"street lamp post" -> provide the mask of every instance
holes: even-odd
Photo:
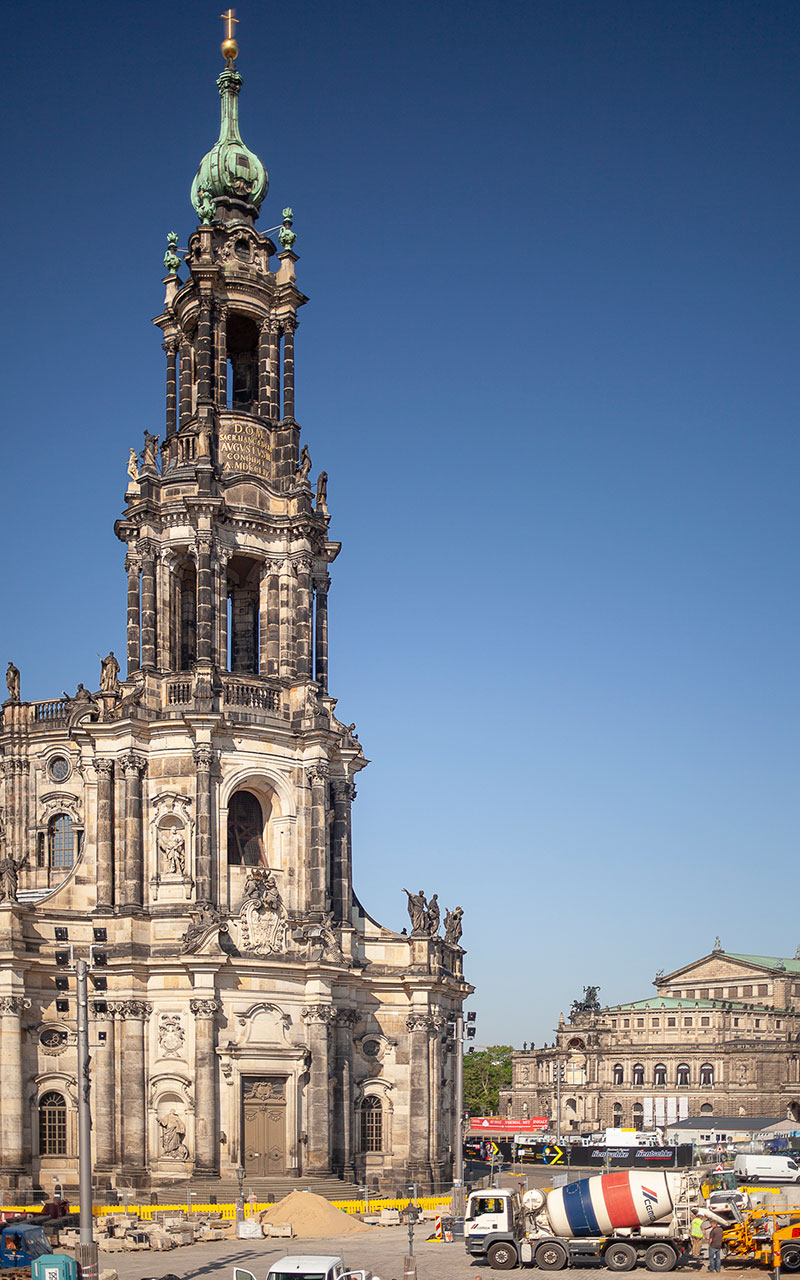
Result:
[[[77,1254],[83,1280],[98,1280],[98,1249],[93,1236],[92,1199],[92,1174],[90,1084],[90,1065],[88,1015],[87,962],[80,958],[76,965],[77,1012],[78,1090],[79,1185],[80,1230]]]
[[[463,1058],[464,1024],[463,1012],[459,1010],[455,1017],[454,1029],[455,1075],[455,1097],[454,1156],[452,1206],[453,1216],[458,1219],[464,1217],[464,1165],[463,1150],[464,1128],[464,1091]]]

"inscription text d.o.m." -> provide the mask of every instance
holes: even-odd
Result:
[[[269,477],[271,460],[270,437],[268,429],[244,419],[229,419],[220,423],[219,432],[219,460],[224,472],[247,472],[265,478]]]

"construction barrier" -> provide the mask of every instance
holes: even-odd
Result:
[[[225,1219],[236,1219],[236,1205],[234,1201],[216,1204],[163,1204],[93,1205],[93,1215],[97,1217],[125,1214],[133,1215],[145,1221],[151,1221],[156,1214],[175,1213],[211,1215]],[[364,1200],[346,1200],[329,1202],[335,1207],[348,1214],[378,1213],[385,1208],[405,1209],[412,1202],[410,1198],[394,1199],[370,1198],[368,1202]],[[451,1205],[451,1196],[418,1197],[414,1202],[420,1209],[431,1210]],[[0,1206],[2,1214],[17,1213],[34,1214],[42,1212],[42,1204],[23,1206]],[[260,1202],[253,1204],[246,1200],[244,1207],[246,1215],[262,1212],[272,1207],[275,1202]]]

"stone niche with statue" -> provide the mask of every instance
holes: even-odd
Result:
[[[154,850],[153,865],[155,869],[150,880],[151,893],[154,901],[173,902],[187,901],[191,898],[194,882],[191,874],[193,833],[192,802],[190,798],[174,792],[165,792],[153,797],[151,827]]]

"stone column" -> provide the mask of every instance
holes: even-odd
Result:
[[[294,393],[294,333],[298,323],[295,316],[286,316],[282,322],[284,341],[283,366],[283,419],[293,419],[295,414]]]
[[[155,551],[149,544],[143,549],[141,595],[141,664],[143,669],[153,669],[155,665],[156,643],[156,606],[155,583]]]
[[[228,550],[218,551],[217,556],[217,589],[216,593],[217,643],[217,665],[221,671],[226,671],[228,667],[228,592],[227,565],[229,558]]]
[[[110,1006],[116,1016],[122,1020],[121,1049],[120,1096],[122,1100],[122,1138],[119,1159],[126,1175],[140,1178],[144,1175],[147,1157],[146,1137],[145,1044],[145,1022],[152,1014],[152,1005],[142,1000],[130,999],[115,1002]]]
[[[174,668],[173,660],[174,606],[172,586],[173,582],[172,573],[175,561],[174,552],[166,549],[161,551],[157,564],[157,590],[156,595],[157,629],[157,667],[165,672]]]
[[[106,1014],[94,1013],[95,1033],[102,1029],[106,1034],[105,1046],[92,1050],[92,1061],[94,1080],[93,1106],[94,1155],[95,1169],[99,1172],[110,1170],[116,1161],[116,1095],[115,1032],[113,1007],[108,1004]]]
[[[310,910],[324,912],[326,908],[327,864],[327,800],[329,771],[327,765],[321,762],[308,769],[307,774],[311,789],[311,822],[309,868],[309,891],[308,906]]]
[[[327,693],[328,687],[328,617],[327,596],[331,578],[327,577],[322,580],[317,580],[315,584],[316,616],[315,639],[315,680],[319,685],[322,693]]]
[[[215,306],[216,358],[216,402],[219,409],[223,410],[227,409],[227,326],[228,308],[226,304],[217,302]]]
[[[211,774],[214,761],[214,750],[208,745],[198,745],[192,753],[196,769],[196,811],[197,815],[195,880],[196,884],[196,901],[209,903],[213,902],[212,889],[212,818],[211,791],[212,781]]]
[[[212,658],[213,585],[213,571],[211,563],[212,538],[200,536],[197,540],[197,658],[199,662],[210,662]]]
[[[297,561],[297,595],[295,615],[296,621],[296,650],[297,674],[299,678],[312,678],[311,631],[311,561],[307,557]]]
[[[351,923],[352,887],[352,860],[351,807],[357,791],[353,783],[336,777],[332,782],[334,815],[331,846],[331,903],[335,922]]]
[[[407,1017],[406,1024],[410,1039],[409,1066],[409,1157],[407,1165],[409,1180],[425,1185],[429,1184],[432,1178],[429,1158],[430,1074],[429,1040],[434,1020],[429,1014],[413,1013]]]
[[[294,580],[294,569],[291,561],[286,560],[281,563],[279,621],[280,635],[279,674],[283,677],[291,677],[295,674],[293,646],[293,624],[292,603]]]
[[[179,353],[179,424],[181,428],[188,424],[192,415],[192,380],[191,349],[188,341],[184,340],[180,342]]]
[[[162,345],[166,355],[166,423],[165,432],[167,439],[177,431],[177,381],[176,356],[178,345],[176,338],[168,338]]]
[[[195,1018],[195,1171],[213,1175],[218,1172],[219,1164],[218,1112],[218,1068],[216,1050],[216,1015],[220,1006],[216,999],[194,998],[190,1002],[190,1009]]]
[[[266,568],[267,575],[266,588],[266,614],[265,629],[262,635],[261,664],[261,675],[278,676],[280,669],[280,651],[281,647],[280,626],[280,579],[278,571],[279,566],[274,562],[269,562]]]
[[[198,403],[209,403],[211,399],[211,364],[212,360],[211,341],[211,299],[201,291],[201,302],[197,326],[196,343],[197,373]]]
[[[120,762],[125,778],[125,840],[123,886],[124,890],[123,905],[141,907],[143,903],[143,831],[142,808],[142,775],[146,767],[146,759],[134,751],[122,756]]]
[[[125,566],[128,577],[127,600],[127,672],[128,676],[140,668],[140,559],[128,552],[125,561]]]
[[[0,1164],[3,1175],[24,1173],[23,1117],[25,1109],[22,1058],[22,1037],[21,1014],[31,1006],[30,998],[21,996],[2,996],[0,1000]]]
[[[336,1014],[333,1006],[329,1004],[319,1004],[303,1008],[301,1017],[307,1028],[307,1039],[311,1054],[308,1084],[306,1088],[305,1125],[308,1140],[306,1150],[304,1173],[310,1176],[329,1173],[331,1153],[330,1146],[329,1056],[329,1028],[335,1019]]]
[[[111,907],[114,901],[114,847],[113,818],[114,814],[113,795],[113,759],[102,758],[95,761],[95,766],[97,773],[97,827],[96,850],[97,866],[96,870],[97,902],[97,909]]]
[[[269,319],[264,319],[261,324],[259,330],[258,365],[258,412],[261,417],[271,418],[271,375],[270,361],[272,337],[271,331],[272,323]]]
[[[334,1069],[338,1095],[335,1101],[333,1147],[336,1170],[345,1180],[352,1180],[354,1172],[352,1132],[353,1110],[352,1081],[353,1027],[358,1017],[356,1009],[338,1008],[336,1015],[335,1033],[336,1061]]]
[[[269,384],[270,418],[274,421],[280,420],[280,333],[278,322],[274,320],[269,323]]]

